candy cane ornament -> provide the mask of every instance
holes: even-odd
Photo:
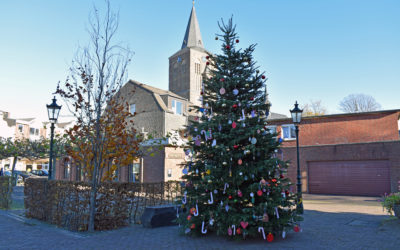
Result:
[[[223,194],[227,193],[226,192],[226,188],[230,186],[229,185],[228,183],[225,183],[224,188]]]
[[[185,190],[184,195],[184,197],[182,199],[182,204],[186,204],[187,202],[187,196],[186,198],[187,193]]]
[[[198,206],[196,203],[196,210],[194,214],[194,216],[198,216],[199,215]]]
[[[265,232],[263,227],[259,227],[258,230],[259,234],[261,232],[263,236],[263,239],[266,240]]]
[[[209,204],[213,204],[214,200],[213,202],[213,194],[214,193],[210,192],[210,200],[208,200],[208,201]]]
[[[204,224],[205,224],[203,220],[202,224],[202,228],[201,231],[204,235],[205,234],[207,233],[207,229],[204,228]]]
[[[236,233],[236,226],[234,225],[231,226],[233,230],[233,235],[237,234]]]

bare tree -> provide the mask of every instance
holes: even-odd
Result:
[[[109,1],[106,1],[106,9],[103,17],[94,6],[94,11],[89,15],[89,27],[88,31],[90,38],[89,45],[79,50],[70,70],[70,76],[62,87],[58,86],[57,93],[61,95],[68,105],[73,114],[77,119],[77,125],[82,127],[93,128],[93,132],[85,134],[85,138],[81,139],[90,142],[92,155],[91,162],[93,166],[93,172],[91,176],[90,211],[89,224],[88,231],[94,231],[95,205],[99,177],[100,173],[99,169],[104,157],[103,153],[106,139],[102,130],[101,120],[107,105],[119,90],[126,79],[126,75],[127,67],[132,57],[132,53],[129,49],[113,42],[118,28],[118,14],[114,13],[111,9]]]
[[[322,102],[321,100],[317,100],[315,101],[311,100],[310,103],[306,103],[306,104],[302,106],[303,112],[303,116],[316,116],[323,115],[327,114],[327,109],[320,103]]]
[[[381,109],[381,106],[372,96],[363,94],[351,94],[347,96],[340,102],[339,107],[339,109],[344,112],[351,113],[364,112],[373,111]]]

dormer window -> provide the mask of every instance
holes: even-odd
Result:
[[[172,100],[172,110],[175,114],[182,115],[182,102],[174,100]]]

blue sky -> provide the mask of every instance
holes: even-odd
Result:
[[[330,113],[339,113],[338,104],[343,97],[353,93],[364,93],[372,96],[381,104],[383,109],[400,109],[400,1],[336,0],[284,0],[280,1],[264,0],[197,0],[195,6],[205,47],[211,52],[219,54],[220,42],[214,40],[215,34],[219,32],[217,23],[221,18],[228,19],[232,14],[240,39],[240,46],[246,47],[253,43],[257,43],[255,58],[269,79],[267,83],[273,112],[288,114],[296,99],[301,104],[314,100],[320,100]],[[0,110],[11,111],[13,117],[37,117],[47,119],[45,104],[50,102],[57,83],[66,79],[70,63],[79,45],[86,45],[88,38],[86,31],[88,16],[94,4],[104,8],[104,1],[82,0],[55,1],[35,0],[0,0]],[[168,89],[168,57],[180,49],[192,5],[192,0],[163,1],[159,0],[111,0],[112,7],[120,12],[120,28],[116,39],[126,43],[135,53],[128,72],[129,78],[164,89]]]

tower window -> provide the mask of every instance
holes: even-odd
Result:
[[[195,63],[195,72],[196,74],[200,74],[200,63]]]
[[[175,114],[182,115],[182,102],[176,101],[177,100],[172,100],[172,109]]]

